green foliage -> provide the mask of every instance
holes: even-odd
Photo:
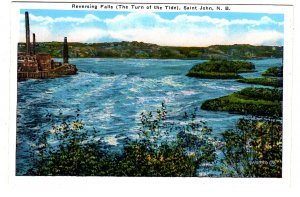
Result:
[[[30,175],[60,175],[77,176],[96,175],[98,165],[96,165],[99,161],[99,156],[100,152],[96,151],[94,142],[87,140],[89,139],[88,134],[95,136],[91,133],[88,133],[83,129],[84,125],[78,118],[71,123],[63,122],[59,125],[53,125],[52,129],[48,132],[44,133],[40,139],[39,139],[37,144],[39,156],[38,160],[35,163],[37,164],[27,173]],[[55,144],[50,144],[49,142],[50,140],[56,142]]]
[[[205,101],[201,106],[201,109],[207,110],[220,111],[226,111],[238,113],[243,114],[249,114],[261,116],[276,116],[274,117],[282,116],[282,92],[281,90],[265,88],[247,88],[237,92],[236,92],[227,96],[222,97]]]
[[[210,60],[210,61],[199,64],[196,65],[191,68],[187,75],[191,77],[221,79],[234,79],[241,78],[241,76],[237,74],[239,73],[244,72],[251,72],[255,70],[255,68],[254,64],[248,62],[242,61],[238,61],[218,60]]]
[[[195,65],[195,66],[190,70],[195,72],[200,71],[212,72],[229,73],[235,73],[246,72],[250,72],[255,70],[255,67],[253,63],[237,60],[236,61],[222,60],[210,60],[210,61]]]
[[[245,88],[235,94],[240,96],[246,99],[262,100],[275,102],[282,101],[283,97],[282,90],[279,89],[263,88],[249,87],[251,88]]]
[[[280,121],[272,119],[240,119],[236,126],[236,130],[230,130],[226,131],[222,134],[224,142],[222,149],[224,156],[222,160],[222,167],[221,167],[224,176],[237,177],[282,177],[282,124]]]
[[[255,46],[247,44],[237,44],[233,45],[215,45],[207,47],[206,49],[209,53],[218,54],[220,55],[220,57],[224,56],[228,58],[229,57],[232,59],[250,59],[257,58],[270,57],[274,57],[279,58],[283,56],[283,47],[263,46]]]
[[[282,79],[271,78],[267,77],[264,77],[260,78],[246,78],[238,79],[237,82],[252,84],[256,84],[261,85],[277,87],[281,87],[283,86],[283,82]]]
[[[268,68],[265,72],[264,71],[262,75],[265,76],[278,77],[282,77],[283,75],[283,67],[279,67],[276,66]]]
[[[239,59],[268,58],[274,57],[278,58],[282,57],[283,47],[240,45],[217,45],[206,47],[181,47],[159,46],[154,44],[132,41],[134,42],[122,42],[100,43],[83,43],[69,42],[69,54],[71,58],[76,57],[85,58],[89,57],[90,58],[96,57],[103,58],[159,58],[163,59],[167,58],[178,59],[210,59],[214,58],[221,59]],[[62,43],[60,42],[38,42],[36,48],[39,53],[50,53],[54,57],[61,57]],[[18,43],[18,52],[25,52],[26,48],[25,43]]]
[[[271,119],[240,119],[235,130],[228,130],[223,133],[221,141],[214,137],[211,129],[207,127],[205,123],[196,121],[196,112],[189,115],[185,113],[181,123],[175,123],[168,120],[166,107],[163,102],[161,109],[154,112],[143,112],[140,117],[140,127],[139,136],[136,140],[127,138],[120,152],[114,152],[109,149],[105,148],[105,144],[101,139],[96,141],[96,130],[89,131],[84,129],[84,125],[78,117],[70,123],[64,122],[58,125],[54,125],[50,131],[43,134],[37,141],[35,152],[38,152],[39,156],[33,168],[28,171],[28,175],[49,176],[171,176],[198,176],[198,171],[217,170],[221,172],[220,176],[241,177],[281,177],[282,139],[282,125],[279,120]],[[223,152],[222,160],[218,160],[216,152]]]
[[[187,75],[187,76],[192,77],[200,78],[213,79],[236,79],[241,78],[241,76],[235,73],[224,73],[214,72],[198,71],[199,72],[190,71]]]
[[[151,112],[141,114],[141,120],[142,126],[140,132],[140,136],[138,141],[129,143],[129,145],[125,147],[123,156],[121,158],[119,168],[117,171],[126,172],[126,176],[196,176],[196,171],[200,163],[207,162],[214,162],[216,158],[215,149],[213,144],[217,140],[213,137],[210,129],[195,121],[195,114],[191,115],[192,120],[181,126],[173,123],[167,123],[166,116],[167,111],[165,109],[163,104],[162,109],[157,111],[155,118]],[[176,138],[172,140],[171,133],[177,133]]]
[[[138,140],[127,139],[122,152],[118,154],[100,149],[104,142],[100,141],[95,141],[95,132],[90,132],[84,129],[82,122],[78,119],[69,124],[65,122],[58,126],[53,126],[52,131],[41,137],[38,144],[40,156],[34,167],[27,173],[30,175],[53,175],[90,176],[94,175],[99,176],[196,176],[197,170],[200,164],[204,162],[214,162],[216,158],[216,150],[214,145],[218,141],[213,137],[211,129],[207,128],[204,123],[197,123],[195,119],[195,114],[191,114],[191,120],[182,125],[178,123],[170,123],[167,119],[167,111],[163,102],[162,107],[154,113],[150,112],[142,113],[140,118],[141,124]],[[50,139],[57,141],[56,146],[51,146],[48,141]]]

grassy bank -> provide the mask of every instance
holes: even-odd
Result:
[[[283,83],[282,79],[272,78],[266,77],[263,77],[259,78],[242,78],[237,80],[237,82],[243,83],[254,84],[262,85],[266,86],[281,87],[282,87]]]
[[[220,111],[227,111],[232,113],[249,114],[261,116],[282,116],[282,91],[274,89],[264,88],[247,88],[238,92],[222,97],[205,101],[200,108],[205,110]]]
[[[193,72],[195,71],[190,71],[187,75],[187,76],[192,77],[200,78],[211,79],[239,79],[242,77],[236,73],[228,73],[212,72],[201,71]]]
[[[213,60],[206,62],[193,66],[187,74],[187,76],[192,77],[202,78],[215,79],[234,79],[241,78],[241,76],[237,74],[239,73],[246,72],[251,72],[255,71],[255,67],[253,63],[242,61],[238,61],[218,60]]]
[[[262,76],[266,76],[277,77],[282,77],[283,75],[283,69],[284,68],[275,66],[273,67],[268,68],[265,72],[263,72]]]

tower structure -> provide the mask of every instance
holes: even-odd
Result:
[[[35,33],[33,33],[33,42],[32,51],[33,55],[36,55],[36,44]]]
[[[67,37],[64,37],[63,53],[63,63],[70,63],[68,61],[69,57],[68,52],[68,48]]]
[[[25,23],[26,39],[26,55],[30,55],[31,52],[30,47],[30,34],[29,19],[29,15],[27,11],[25,13]]]

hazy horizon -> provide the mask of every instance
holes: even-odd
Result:
[[[162,47],[178,47],[195,48],[199,48],[215,46],[227,46],[242,45],[259,46],[281,47],[285,47],[282,45],[261,45],[243,44],[215,44],[207,46],[174,46],[160,45],[152,43],[141,42],[137,41],[120,41],[102,42],[95,42],[91,43],[85,42],[75,42],[77,41],[72,42],[68,41],[68,43],[77,43],[90,45],[95,44],[104,44],[115,43],[130,42],[128,43],[135,42],[142,43],[152,45],[156,45]],[[35,43],[51,43],[55,42],[58,43],[62,43],[65,41],[61,40],[63,41],[42,41],[38,42],[38,41]],[[17,43],[22,44],[26,44],[25,40]],[[32,37],[30,38],[32,39]],[[32,44],[32,40],[31,41]]]

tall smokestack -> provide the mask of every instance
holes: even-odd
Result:
[[[32,50],[34,56],[36,53],[36,44],[35,33],[33,33],[33,43]]]
[[[29,55],[30,55],[30,50],[31,52],[30,47],[30,33],[29,20],[29,16],[27,10],[25,13],[25,21],[26,37],[26,54]]]
[[[69,57],[68,52],[68,48],[67,37],[64,37],[63,53],[63,63],[69,63],[68,60]]]

